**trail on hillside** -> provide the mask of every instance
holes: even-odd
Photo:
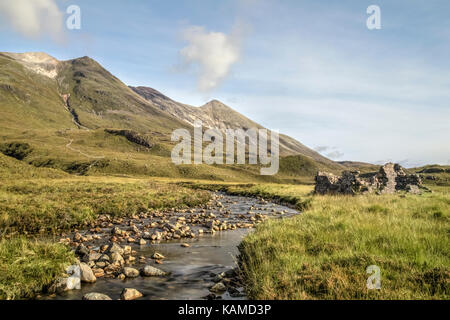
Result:
[[[91,159],[95,159],[95,161],[90,164],[86,170],[88,170],[92,168],[93,166],[97,164],[99,160],[104,159],[105,159],[105,156],[93,156],[85,153],[80,150],[76,149],[72,147],[71,146],[74,140],[72,139],[71,138],[68,144],[66,144],[66,148],[70,150],[78,153],[86,157]]]
[[[94,159],[103,159],[106,157],[104,156],[92,156],[85,153],[79,150],[72,148],[71,145],[72,144],[74,140],[72,139],[71,138],[69,142],[66,146],[66,148],[75,152],[77,152],[86,157]]]

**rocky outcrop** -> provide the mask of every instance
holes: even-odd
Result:
[[[138,145],[142,146],[146,148],[150,148],[153,146],[152,145],[145,137],[138,133],[134,131],[130,130],[121,130],[109,129],[105,129],[105,133],[106,132],[113,135],[122,136],[126,138],[129,141]]]
[[[418,175],[412,174],[407,174],[401,166],[397,164],[388,163],[380,168],[379,173],[365,174],[361,174],[357,171],[345,171],[339,176],[329,173],[319,171],[314,181],[316,182],[315,189],[315,194],[344,194],[351,195],[365,193],[391,194],[400,191],[418,194],[423,190],[427,190],[422,185],[421,179]]]

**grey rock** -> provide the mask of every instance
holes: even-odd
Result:
[[[84,263],[80,263],[80,276],[81,282],[89,283],[93,283],[96,282],[96,278],[92,270],[88,265]]]
[[[319,171],[315,178],[315,194],[344,194],[351,195],[369,193],[391,194],[400,191],[409,192],[419,194],[421,189],[425,190],[426,188],[422,186],[422,180],[417,174],[406,174],[404,170],[399,164],[388,163],[380,168],[379,173],[371,173],[362,175],[358,172],[344,171],[340,177],[333,174]]]
[[[106,252],[111,254],[114,253],[119,253],[121,255],[125,254],[124,253],[124,249],[119,245],[115,243],[112,243],[108,248],[106,251]]]
[[[143,296],[143,294],[137,290],[132,288],[124,288],[121,294],[120,298],[123,300],[134,300],[139,298]]]
[[[111,254],[111,263],[114,264],[123,265],[125,263],[124,259],[119,253],[115,252]]]
[[[102,254],[95,252],[84,256],[82,260],[84,260],[82,261],[88,263],[92,261],[97,261],[102,255]]]
[[[76,248],[75,253],[76,254],[81,257],[82,257],[89,254],[89,250],[85,245],[81,244]]]
[[[141,274],[144,276],[148,277],[153,276],[164,276],[168,274],[164,271],[149,265],[147,265],[141,270]]]
[[[126,277],[131,278],[135,278],[139,276],[139,271],[136,269],[129,267],[125,267],[123,270],[123,275],[124,273]]]
[[[104,294],[98,293],[86,293],[82,298],[82,300],[113,300],[110,297]]]
[[[213,285],[210,289],[211,292],[216,293],[222,293],[226,291],[227,289],[225,285],[221,282],[216,283],[214,286]]]

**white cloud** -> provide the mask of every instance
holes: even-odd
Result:
[[[325,156],[331,159],[336,160],[342,158],[344,155],[344,153],[340,151],[335,147],[325,146],[317,146],[319,147],[315,147],[314,150],[322,154],[325,154]]]
[[[57,41],[61,41],[63,38],[64,15],[59,9],[54,0],[1,0],[0,5],[0,15],[13,29],[27,37],[32,38],[38,38],[42,36],[47,35]]]
[[[189,43],[179,52],[186,65],[195,65],[198,69],[198,86],[199,90],[206,92],[216,88],[226,77],[229,73],[231,68],[240,58],[240,37],[239,32],[234,32],[228,35],[221,32],[206,31],[203,27],[193,26],[184,30],[183,35],[183,39]]]

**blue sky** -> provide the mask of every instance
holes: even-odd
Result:
[[[91,1],[87,0],[73,1],[41,0],[50,6],[54,2],[61,13],[62,36],[56,40],[51,35],[58,24],[32,35],[21,30],[6,12],[5,5],[0,5],[0,51],[24,52],[29,51],[44,51],[61,60],[89,55],[127,84],[150,86],[181,102],[198,106],[217,98],[262,125],[289,135],[335,160],[354,160],[380,163],[390,161],[399,162],[408,167],[430,163],[450,164],[450,58],[450,5],[449,1],[389,0],[292,1],[246,0],[213,1],[209,0],[171,1]],[[81,30],[68,30],[64,27],[67,7],[73,3],[81,8]],[[367,7],[374,4],[381,8],[381,30],[370,30],[366,27]],[[28,10],[32,0],[1,0]],[[45,22],[45,12],[36,15]]]

